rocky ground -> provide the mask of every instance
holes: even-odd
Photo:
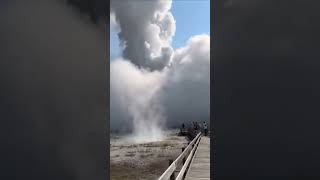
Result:
[[[110,143],[111,148],[110,151],[110,168],[111,180],[150,180],[157,179],[167,168],[169,164],[169,159],[173,160],[177,158],[181,152],[182,147],[186,147],[188,142],[186,138],[182,136],[177,136],[177,131],[171,131],[163,140],[154,142],[142,143],[131,143],[118,136],[112,136]]]

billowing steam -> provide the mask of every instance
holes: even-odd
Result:
[[[170,11],[172,1],[154,0],[156,1],[141,1],[137,0],[129,1],[114,1],[111,1],[111,13],[113,17],[113,26],[117,27],[123,57],[112,61],[110,69],[111,111],[111,129],[131,130],[136,140],[141,141],[158,139],[162,137],[162,130],[169,126],[175,126],[195,120],[209,120],[210,114],[210,37],[204,34],[195,36],[190,38],[186,46],[174,51],[170,44],[175,32],[176,27],[174,18]]]
[[[114,14],[117,22],[121,30],[119,34],[119,38],[122,44],[123,50],[123,57],[129,60],[140,68],[148,68],[152,70],[160,70],[167,65],[173,53],[173,51],[170,45],[171,39],[175,32],[175,21],[170,11],[171,5],[171,1],[156,0],[152,1],[139,1],[135,0],[131,1],[117,1],[113,0],[111,3],[111,14]]]
[[[117,59],[111,66],[110,72],[111,78],[111,100],[119,103],[120,107],[124,108],[125,112],[123,113],[129,113],[131,119],[133,123],[134,132],[136,136],[136,140],[143,140],[144,137],[149,136],[149,139],[155,140],[161,136],[161,127],[163,127],[165,120],[163,108],[159,102],[159,98],[158,95],[161,90],[163,83],[166,80],[165,75],[167,74],[157,71],[151,72],[147,70],[137,68],[137,67],[128,61]]]

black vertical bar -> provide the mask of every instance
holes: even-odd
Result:
[[[174,173],[174,171],[170,177],[170,180],[174,180],[175,178]],[[173,160],[170,159],[169,162],[169,167],[173,162]]]
[[[184,165],[186,158],[185,160],[185,155],[183,158],[183,163]],[[182,152],[186,149],[183,147],[182,150]]]

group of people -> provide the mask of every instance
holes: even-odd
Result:
[[[208,134],[208,127],[205,121],[203,121],[202,126],[202,131],[205,136],[209,135]],[[193,123],[193,127],[195,131],[199,131],[201,127],[200,126],[198,122],[191,122]]]
[[[203,121],[202,126],[202,131],[205,137],[206,136],[208,135],[208,127],[205,121]],[[194,131],[198,132],[199,130],[200,132],[201,128],[198,122],[194,121],[192,123],[193,127],[192,127]],[[184,123],[183,125],[182,123],[182,129],[186,128],[185,127]]]

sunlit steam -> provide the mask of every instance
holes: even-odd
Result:
[[[171,0],[163,1],[165,0],[143,1],[138,0],[126,1],[117,1],[113,0],[111,4],[112,24],[117,30],[123,57],[112,61],[110,70],[111,96],[111,128],[116,126],[119,130],[127,126],[132,132],[131,137],[133,141],[138,142],[156,141],[161,140],[164,136],[164,131],[168,124],[176,124],[180,121],[188,121],[188,118],[209,118],[209,114],[210,84],[209,80],[210,66],[210,39],[208,35],[200,35],[191,37],[186,46],[175,51],[171,46],[171,41],[175,33],[176,27],[174,17],[170,11],[172,2]],[[187,101],[184,104],[175,103]]]
[[[142,142],[145,137],[149,139],[154,140],[161,138],[162,135],[161,130],[165,121],[162,104],[158,102],[160,101],[157,93],[161,90],[162,83],[165,79],[165,74],[156,71],[154,72],[138,68],[130,62],[120,59],[116,59],[111,65],[110,71],[111,79],[111,97],[115,99],[119,102],[121,107],[129,114],[129,118],[132,119],[133,125],[133,135]]]

